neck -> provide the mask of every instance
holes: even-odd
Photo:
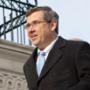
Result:
[[[57,35],[53,35],[48,41],[45,41],[47,42],[41,45],[43,46],[37,47],[41,50],[44,50],[47,46],[51,44],[53,40],[54,41],[57,37]]]

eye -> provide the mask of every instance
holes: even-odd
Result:
[[[27,25],[26,23],[26,28],[28,28],[32,25],[28,23]]]
[[[35,25],[40,23],[40,21],[33,21],[32,24]]]

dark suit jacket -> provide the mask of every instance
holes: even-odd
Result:
[[[45,64],[42,70],[40,77],[38,77],[36,71],[36,67],[37,49],[35,49],[32,55],[29,59],[25,64],[24,67],[24,71],[26,78],[28,84],[29,90],[90,90],[90,45],[85,42],[77,41],[72,41],[66,40],[60,37],[59,38],[50,52],[47,59]]]

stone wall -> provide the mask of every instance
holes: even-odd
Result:
[[[23,71],[23,66],[24,64],[31,54],[34,48],[30,47],[23,46],[21,45],[17,45],[17,44],[6,41],[0,40],[0,90],[28,90],[27,84],[25,78]]]

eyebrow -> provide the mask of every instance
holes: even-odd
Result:
[[[30,26],[30,23],[28,23],[27,22],[26,27]]]

